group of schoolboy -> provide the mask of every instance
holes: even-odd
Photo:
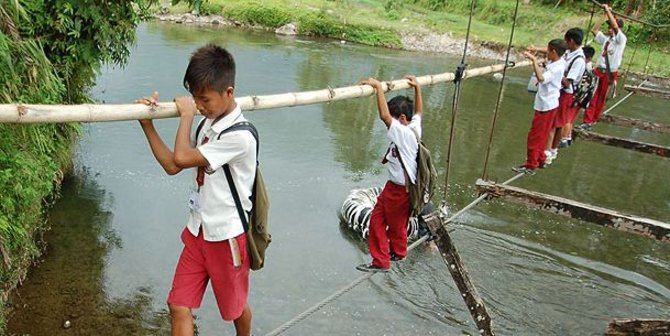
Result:
[[[525,163],[512,169],[517,172],[531,174],[538,168],[544,168],[557,158],[559,148],[571,146],[573,126],[581,107],[575,99],[575,93],[586,72],[592,72],[597,81],[593,95],[584,113],[583,122],[579,128],[588,129],[597,121],[604,108],[609,86],[616,83],[617,73],[620,66],[627,39],[622,30],[624,21],[615,17],[607,4],[603,6],[609,29],[609,37],[600,31],[601,22],[597,22],[592,29],[596,42],[603,45],[603,50],[598,60],[597,67],[593,72],[591,60],[595,53],[595,49],[589,46],[581,47],[584,37],[583,31],[579,28],[571,28],[565,33],[564,38],[551,40],[546,48],[529,47],[523,55],[532,62],[533,72],[537,80],[537,91],[534,102],[535,113],[527,139],[527,151]],[[549,62],[543,67],[535,55],[536,51],[545,54]]]
[[[192,95],[174,98],[180,119],[173,151],[168,147],[155,128],[151,119],[139,121],[154,156],[167,174],[174,175],[187,168],[197,168],[193,191],[188,199],[189,221],[180,236],[184,246],[177,264],[167,302],[170,310],[172,335],[194,335],[192,310],[200,306],[207,286],[210,281],[223,320],[234,321],[237,336],[250,336],[252,312],[248,304],[250,259],[247,247],[247,235],[244,224],[253,205],[250,198],[254,184],[254,174],[257,162],[257,139],[248,128],[235,127],[247,122],[234,98],[235,80],[235,62],[232,55],[223,48],[210,44],[193,52],[182,83]],[[390,261],[403,259],[407,253],[407,228],[410,210],[407,184],[415,181],[417,173],[417,156],[421,134],[422,103],[420,86],[414,76],[407,76],[408,85],[414,88],[416,104],[407,96],[398,96],[386,103],[382,83],[371,77],[360,84],[372,86],[376,92],[379,116],[387,128],[387,136],[391,143],[383,161],[388,164],[389,178],[372,213],[368,242],[373,259],[371,263],[358,266],[359,270],[373,272],[388,271]],[[135,102],[157,107],[158,93]],[[193,120],[197,111],[204,116],[192,134]],[[240,201],[243,211],[238,209]]]
[[[153,154],[167,174],[174,175],[186,168],[196,168],[195,188],[188,201],[190,217],[181,237],[184,247],[178,260],[168,300],[173,335],[194,335],[192,310],[200,306],[207,284],[211,283],[220,313],[224,320],[234,321],[237,336],[250,336],[252,312],[248,304],[250,258],[247,248],[247,237],[243,223],[252,207],[251,197],[257,161],[257,138],[243,127],[232,132],[228,129],[246,120],[234,98],[235,82],[235,64],[233,56],[226,50],[213,44],[199,49],[192,55],[182,83],[192,95],[174,98],[180,118],[173,151],[168,147],[155,128],[151,120],[139,120]],[[363,272],[387,272],[391,262],[402,260],[407,254],[407,226],[410,213],[408,185],[416,181],[423,106],[420,86],[414,76],[407,76],[408,85],[414,89],[416,103],[406,96],[397,96],[386,103],[383,84],[372,77],[361,83],[375,89],[379,117],[387,128],[386,134],[390,143],[382,161],[387,167],[389,178],[372,211],[368,244],[373,261],[356,267]],[[524,54],[531,60],[539,83],[534,105],[535,115],[528,137],[528,156],[525,164],[514,169],[524,172],[530,172],[548,162],[560,144],[570,144],[570,128],[578,112],[572,106],[573,86],[580,81],[593,50],[579,48],[584,37],[581,29],[575,28],[565,33],[565,40],[552,40],[545,50],[549,63],[544,71],[531,51]],[[614,18],[609,7],[604,6],[610,27],[610,38],[594,30],[597,42],[605,46],[595,73],[600,79],[594,98],[585,115],[585,125],[593,124],[602,110],[609,81],[615,79],[626,39],[621,30],[622,22]],[[197,111],[204,116],[196,132],[192,134],[193,120]],[[159,98],[156,94],[136,102],[155,106]],[[235,198],[240,198],[243,211],[238,211]],[[230,168],[230,181],[223,170],[224,165]],[[550,133],[554,137],[547,146]]]

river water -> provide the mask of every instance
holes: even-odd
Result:
[[[75,154],[75,174],[64,182],[62,197],[47,214],[52,229],[45,237],[48,247],[42,263],[33,270],[11,301],[10,333],[21,335],[168,335],[170,326],[164,303],[181,246],[179,235],[187,218],[186,197],[194,175],[187,173],[167,177],[152,156],[137,122],[86,124]],[[453,225],[452,237],[492,317],[494,329],[500,335],[602,335],[610,318],[667,318],[670,312],[670,244],[494,199],[473,209]],[[255,335],[265,334],[362,275],[353,266],[369,260],[364,244],[340,226],[337,213],[349,190],[383,185],[387,175],[379,162],[386,146],[384,131],[372,97],[333,103],[246,113],[261,132],[261,162],[270,192],[272,240],[265,269],[251,274],[251,303]],[[369,76],[394,80],[412,72],[418,75],[453,71],[461,58],[444,55],[398,51],[246,31],[152,23],[138,28],[138,41],[125,68],[104,68],[93,94],[105,103],[126,103],[157,90],[165,101],[186,93],[180,83],[191,51],[210,41],[230,49],[238,63],[237,96],[259,95],[347,86]],[[388,274],[375,276],[287,332],[291,335],[477,335],[477,330],[437,250],[423,245]],[[578,140],[550,168],[513,183],[521,187],[664,221],[670,221],[670,159]],[[489,75],[464,81],[456,130],[449,202],[451,209],[461,208],[477,196],[473,184],[481,174],[499,84]],[[532,96],[524,90],[530,69],[509,72],[491,154],[490,178],[501,181],[513,175],[509,168],[523,162],[526,136],[532,117]],[[431,147],[443,177],[450,123],[453,84],[425,88],[424,141]],[[670,123],[666,100],[633,97],[616,109],[616,114]],[[232,324],[222,322],[209,289],[196,320],[200,335],[234,335]],[[597,131],[670,146],[670,136],[600,124]],[[160,133],[172,144],[178,120],[156,121]],[[471,68],[487,65],[492,61],[468,59]]]

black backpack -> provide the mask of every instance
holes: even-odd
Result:
[[[590,70],[585,70],[582,79],[579,84],[574,91],[574,99],[572,107],[577,107],[584,108],[588,107],[591,100],[595,92],[598,82],[598,77]]]
[[[241,219],[244,229],[247,234],[247,240],[248,254],[250,258],[250,268],[253,270],[259,270],[264,266],[265,256],[265,252],[271,240],[271,236],[268,231],[268,223],[269,201],[265,184],[260,168],[258,159],[256,165],[255,179],[252,189],[252,194],[250,199],[253,205],[252,210],[248,213],[249,217],[249,221],[247,222],[238,192],[236,187],[228,164],[223,165],[224,172],[237,208],[238,214]],[[243,130],[249,131],[253,135],[257,142],[256,151],[258,157],[260,143],[257,130],[254,125],[246,121],[233,124],[218,135],[217,141],[224,134],[232,131]],[[204,117],[196,129],[195,136],[196,140],[201,129],[204,124]]]

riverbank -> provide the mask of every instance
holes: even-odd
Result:
[[[450,33],[437,33],[426,30],[422,32],[401,32],[397,38],[379,39],[386,42],[379,44],[365,40],[348,37],[346,33],[342,34],[339,39],[344,43],[351,42],[375,45],[396,49],[444,53],[456,55],[462,55],[466,39],[457,37]],[[313,33],[302,31],[297,23],[289,23],[276,28],[256,24],[246,23],[238,20],[228,19],[221,15],[196,15],[191,13],[171,14],[156,13],[155,19],[179,24],[210,25],[226,27],[238,27],[244,29],[258,30],[274,32],[280,35],[314,35]],[[474,57],[498,60],[504,60],[506,56],[506,46],[498,43],[474,40],[468,43],[468,57]],[[512,51],[512,57],[517,58],[521,56],[513,46]],[[371,27],[370,34],[375,30]],[[327,37],[336,38],[334,36]]]
[[[161,8],[155,16],[159,20],[188,24],[211,24],[277,32],[281,34],[326,37],[348,42],[414,51],[436,52],[462,55],[468,26],[469,12],[469,1],[451,1],[438,11],[417,1],[413,4],[397,1],[340,1],[304,0],[297,3],[286,0],[274,0],[259,2],[236,0],[210,0],[201,6],[199,15],[190,14],[190,9],[183,4]],[[585,29],[590,20],[590,14],[584,11],[588,5],[578,4],[574,6],[556,8],[529,3],[520,4],[517,16],[512,46],[513,60],[522,57],[519,53],[529,45],[541,45],[554,38],[560,38],[567,29],[574,27]],[[514,1],[484,1],[479,4],[472,21],[467,56],[504,61],[514,18]],[[643,41],[639,42],[631,31],[623,63],[633,71],[666,76],[670,75],[670,46],[661,43],[651,47]],[[632,23],[634,33],[641,29]],[[593,40],[590,34],[589,43]]]

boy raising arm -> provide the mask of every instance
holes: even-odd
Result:
[[[416,105],[407,96],[397,96],[386,103],[382,83],[372,77],[361,83],[375,87],[379,116],[387,128],[387,138],[391,141],[382,161],[383,164],[388,164],[389,179],[386,183],[371,214],[368,242],[368,246],[372,257],[372,262],[368,264],[362,264],[356,267],[359,271],[372,272],[387,272],[391,261],[398,261],[404,259],[407,254],[407,229],[410,212],[410,204],[408,192],[408,183],[415,183],[417,174],[417,156],[421,134],[421,122],[423,107],[421,92],[421,88],[414,76],[407,76],[409,85],[415,89]]]

